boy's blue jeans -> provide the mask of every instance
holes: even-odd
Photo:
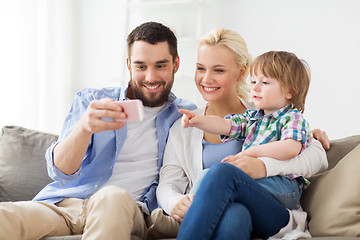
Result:
[[[298,203],[300,199],[302,193],[303,187],[302,183],[295,179],[291,180],[286,177],[282,176],[275,176],[254,180],[259,184],[278,200],[283,206],[289,209],[294,209]]]
[[[294,191],[296,185],[301,192],[301,186],[294,184],[297,180],[291,181],[285,181],[280,177],[267,178],[260,180],[254,180],[237,167],[227,163],[219,163],[210,168],[210,169],[204,177],[192,203],[181,224],[177,239],[244,239],[248,240],[252,237],[263,238],[267,238],[275,234],[289,222],[289,214],[286,208],[279,202],[284,202],[287,206],[295,205],[298,200]],[[278,201],[269,191],[275,190],[271,187],[280,184],[285,194],[279,194]],[[286,193],[287,186],[291,190],[291,194]],[[294,196],[293,200],[287,201],[287,200]],[[278,193],[279,188],[275,188]]]

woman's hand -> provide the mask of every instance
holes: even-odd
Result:
[[[266,177],[266,168],[264,163],[260,159],[248,156],[244,154],[239,153],[239,154],[229,156],[223,159],[222,162],[226,162],[235,166],[239,168],[252,178],[254,179],[258,179]]]
[[[171,216],[177,221],[181,223],[192,202],[194,198],[195,195],[193,194],[187,194],[175,204],[171,213]]]
[[[313,132],[312,133],[315,139],[317,139],[322,145],[325,150],[329,150],[330,148],[330,141],[325,131],[323,131],[319,129],[315,129],[311,131]]]

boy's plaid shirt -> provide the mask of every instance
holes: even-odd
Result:
[[[244,141],[243,150],[253,146],[281,140],[292,139],[299,141],[303,144],[303,149],[305,149],[307,145],[312,139],[312,135],[310,127],[308,123],[297,109],[293,109],[291,105],[289,105],[270,114],[264,115],[264,110],[247,110],[245,114],[232,114],[225,117],[231,120],[231,131],[228,137],[223,135],[221,137],[224,142],[234,139]],[[293,175],[291,179],[298,177],[300,175]]]

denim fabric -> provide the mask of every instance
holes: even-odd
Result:
[[[294,209],[299,201],[302,193],[303,187],[303,183],[295,179],[290,179],[284,176],[275,176],[254,180],[258,183],[272,195],[285,207],[289,209]],[[196,194],[200,185],[202,180],[209,169],[204,169],[198,176],[194,183],[194,184],[190,192],[192,194]]]
[[[290,179],[284,176],[275,176],[254,180],[258,183],[264,188],[269,191],[271,195],[272,195],[285,207],[289,209],[294,209],[299,201],[302,193],[303,185],[302,183],[295,179]]]
[[[218,163],[211,168],[204,177],[192,203],[181,224],[177,239],[195,240],[216,239],[244,239],[248,240],[252,237],[263,238],[267,238],[275,234],[289,222],[289,214],[286,208],[279,203],[271,194],[258,183],[238,168],[228,163]]]
[[[215,239],[250,239],[251,235],[252,226],[251,225],[251,215],[248,209],[243,205],[239,203],[234,202],[230,203],[223,215],[219,224],[212,238]],[[233,230],[236,229],[236,231]]]

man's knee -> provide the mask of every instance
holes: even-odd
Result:
[[[136,205],[135,201],[134,200],[130,194],[125,190],[119,187],[113,186],[106,186],[98,191],[92,198],[93,198],[93,200],[99,199],[98,204],[101,203],[104,205],[108,204],[112,206],[114,205],[112,204],[120,205],[124,205],[128,206],[132,204]]]
[[[101,231],[102,237],[104,231],[112,234],[115,230],[120,235],[119,239],[124,239],[131,235],[141,236],[141,240],[146,238],[146,226],[143,214],[139,209],[135,201],[127,191],[121,188],[114,186],[106,186],[93,195],[89,200],[87,204],[87,218],[85,230],[85,234],[95,234]],[[103,239],[111,239],[106,237]]]

